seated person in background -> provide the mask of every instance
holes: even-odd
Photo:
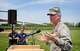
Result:
[[[18,41],[19,45],[28,45],[27,41],[28,42],[27,36],[28,36],[25,32],[24,34],[24,29],[21,29],[21,33],[19,35],[19,43]]]
[[[9,46],[13,45],[17,45],[18,43],[18,38],[19,40],[18,35],[18,34],[15,30],[14,28],[13,30],[10,34],[9,32],[8,38],[9,36]]]

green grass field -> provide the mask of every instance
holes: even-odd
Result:
[[[80,30],[71,30],[71,36],[73,43],[73,47],[72,51],[80,51]],[[5,50],[8,46],[8,34],[0,33],[0,51],[5,51]],[[41,45],[41,48],[45,49],[45,51],[49,51],[49,45],[47,45],[44,43],[37,40],[36,38],[38,35],[37,33],[35,36],[35,43]],[[31,40],[31,35],[29,38],[29,43]],[[52,31],[50,30],[46,30],[50,32]]]

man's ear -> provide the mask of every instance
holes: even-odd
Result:
[[[61,15],[58,15],[58,19],[61,19]]]
[[[61,19],[61,17],[58,18]]]
[[[61,19],[61,16],[59,15],[58,14],[56,19],[59,20]]]

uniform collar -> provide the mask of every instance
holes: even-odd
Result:
[[[61,23],[60,21],[55,27],[54,29],[56,30],[59,26]]]

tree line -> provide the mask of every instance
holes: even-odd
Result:
[[[55,26],[50,23],[47,23],[37,24],[29,23],[31,24],[26,24],[22,26],[27,27],[52,27]],[[80,22],[76,23],[77,24],[73,23],[65,22],[63,23],[70,27],[80,27]],[[8,27],[12,27],[11,26],[10,24],[1,24],[0,26]],[[15,27],[21,27],[22,25],[20,24],[16,24]]]

